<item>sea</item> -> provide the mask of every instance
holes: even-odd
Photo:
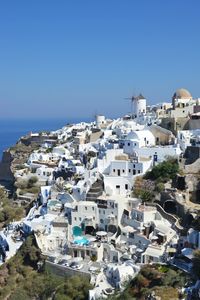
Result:
[[[16,143],[20,138],[20,137],[25,135],[31,132],[50,131],[59,129],[66,125],[67,124],[72,124],[77,123],[83,121],[89,121],[89,119],[76,119],[78,118],[69,119],[65,118],[67,119],[50,119],[34,120],[30,119],[22,120],[24,119],[16,120],[4,120],[0,120],[0,160],[2,159],[2,155],[4,150],[5,150],[11,146],[16,144]]]

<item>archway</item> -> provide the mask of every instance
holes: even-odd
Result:
[[[188,213],[186,216],[186,221],[188,226],[192,224],[194,222],[194,218],[195,219],[193,214],[192,213]]]
[[[166,200],[163,206],[164,210],[168,213],[173,214],[177,214],[177,206],[174,200]]]
[[[116,226],[111,224],[112,225],[108,225],[108,232],[110,232],[114,234],[115,232],[116,234],[117,228]]]
[[[94,227],[92,226],[86,226],[85,229],[85,234],[94,235],[95,235],[96,231]]]

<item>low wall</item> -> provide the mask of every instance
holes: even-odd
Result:
[[[162,206],[157,203],[151,203],[149,204],[145,203],[145,205],[150,206],[156,206],[156,207],[158,211],[162,216],[164,218],[170,222],[171,224],[172,222],[172,228],[180,233],[180,234],[183,233],[184,229],[179,223],[178,219],[174,216],[168,213],[164,210]]]

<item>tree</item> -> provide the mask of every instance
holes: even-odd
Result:
[[[24,264],[27,264],[33,266],[31,267],[37,268],[37,265],[38,261],[42,259],[41,251],[40,251],[36,245],[35,237],[32,235],[30,235],[26,240],[20,249],[20,250],[17,254],[22,257]]]
[[[28,295],[26,291],[21,289],[22,288],[19,288],[17,289],[13,292],[9,298],[9,300],[16,300],[23,299],[30,300],[28,299],[32,300],[31,299]]]
[[[91,287],[88,279],[84,277],[75,276],[65,280],[67,281],[57,289],[55,296],[55,300],[63,299],[65,298],[61,298],[61,296],[65,296],[66,298],[66,300],[70,299],[71,300],[87,300],[88,298],[88,292]]]
[[[164,189],[165,188],[164,183],[160,182],[157,182],[155,186],[155,191],[159,193],[161,193]]]
[[[29,178],[27,186],[29,188],[31,188],[37,183],[38,179],[36,176],[33,176]]]
[[[134,188],[133,192],[136,197],[140,198],[144,201],[152,201],[154,196],[154,188],[155,186],[153,182],[149,180],[146,180],[140,177],[137,177],[134,184]]]
[[[159,182],[166,182],[169,180],[174,178],[177,174],[179,170],[179,167],[177,159],[172,158],[168,158],[168,160],[164,161],[153,167],[151,171],[147,172],[145,176],[144,177],[145,179],[156,180]]]

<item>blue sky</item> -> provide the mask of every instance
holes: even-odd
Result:
[[[142,92],[150,104],[170,100],[173,93],[177,88],[184,87],[189,89],[194,96],[200,96],[200,25],[199,21],[200,1],[196,0],[150,0],[56,0],[1,0],[0,8],[0,118],[56,118],[91,117],[98,113],[102,113],[108,116],[116,116],[130,111],[130,104],[122,98]]]

